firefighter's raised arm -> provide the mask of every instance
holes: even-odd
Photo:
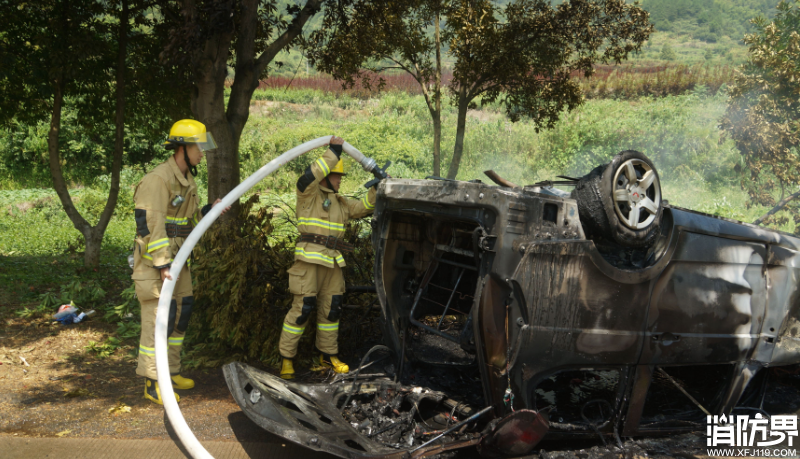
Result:
[[[343,139],[336,136],[332,136],[328,150],[323,155],[308,166],[297,182],[297,189],[299,194],[308,194],[313,192],[316,188],[321,180],[328,176],[336,166],[340,159],[342,152]]]

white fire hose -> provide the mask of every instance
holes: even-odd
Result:
[[[166,413],[172,426],[183,445],[194,459],[213,459],[206,449],[202,446],[187,424],[174,397],[168,359],[168,338],[167,334],[170,303],[178,276],[192,250],[204,233],[220,215],[223,209],[232,204],[257,183],[281,167],[297,157],[311,150],[327,145],[332,137],[325,136],[309,141],[290,150],[268,163],[249,177],[230,192],[204,216],[186,239],[171,265],[170,274],[172,278],[164,281],[159,300],[155,328],[155,345],[156,365],[159,389]],[[357,161],[367,172],[372,172],[376,166],[374,159],[366,157],[353,146],[345,142],[342,150]]]

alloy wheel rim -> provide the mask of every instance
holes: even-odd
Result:
[[[615,212],[624,226],[633,230],[640,230],[649,227],[654,221],[661,203],[660,185],[658,177],[654,169],[642,159],[629,159],[618,168],[614,176],[613,197]]]

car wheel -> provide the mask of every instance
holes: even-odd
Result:
[[[581,179],[576,191],[580,216],[588,236],[604,238],[628,247],[641,247],[649,245],[658,233],[663,209],[659,176],[652,162],[642,153],[628,149],[616,155],[609,164],[597,167]]]

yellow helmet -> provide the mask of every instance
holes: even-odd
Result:
[[[331,168],[330,174],[331,173],[337,173],[343,175],[348,175],[345,173],[344,166],[344,161],[343,159],[339,159],[339,160],[332,170]]]
[[[199,121],[188,119],[184,119],[175,122],[170,130],[168,139],[164,144],[165,148],[169,150],[175,149],[180,145],[195,144],[204,152],[218,148],[212,134],[206,130],[205,125]]]

